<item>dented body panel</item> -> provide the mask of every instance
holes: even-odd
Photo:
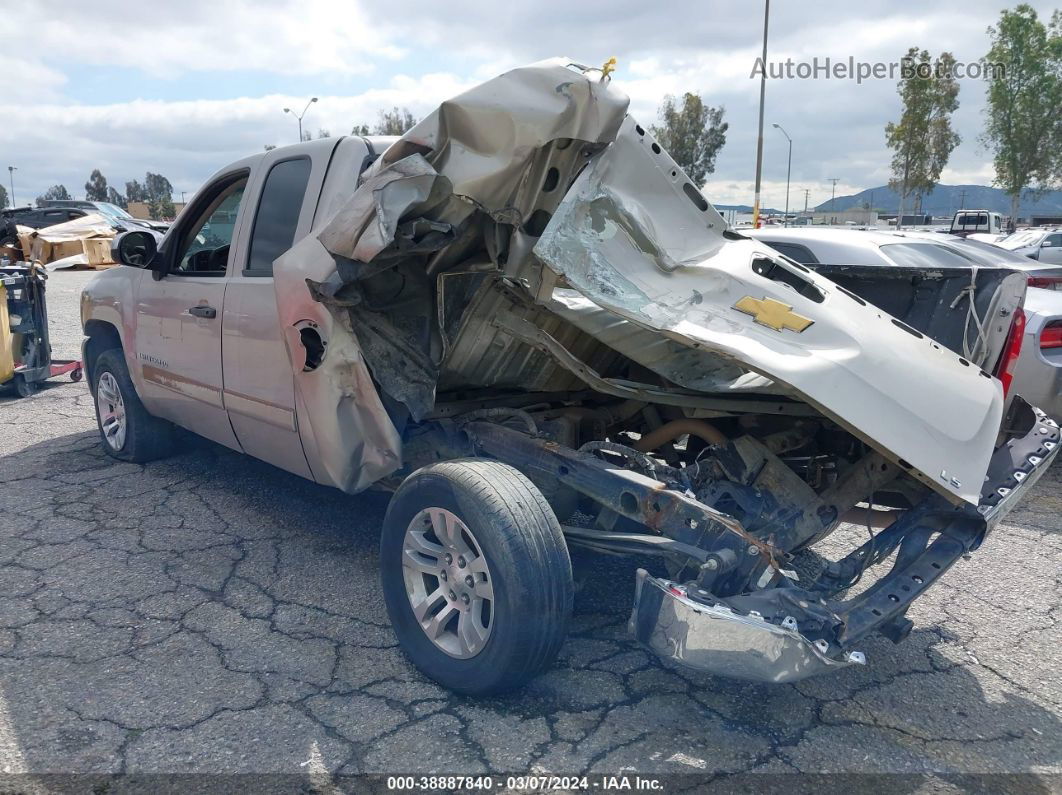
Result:
[[[167,350],[140,351],[131,314],[179,281],[171,269],[204,219],[240,178],[259,196],[272,165],[305,157],[314,161],[291,246],[271,263],[272,294],[244,270],[259,208],[243,204],[232,244],[204,252],[208,263],[223,256],[227,269],[185,281],[208,283],[220,317],[230,318],[234,341],[271,343],[267,380],[288,404],[276,405],[231,390],[234,371],[252,376],[260,362],[234,356],[206,364],[220,372],[209,409],[249,439],[258,421],[271,423],[253,454],[351,494],[375,486],[390,488],[427,463],[470,457],[492,458],[515,467],[544,495],[570,544],[621,554],[636,551],[664,558],[671,578],[642,577],[631,627],[653,650],[704,670],[782,682],[859,661],[851,646],[872,630],[902,637],[907,606],[963,555],[971,551],[1058,455],[1059,427],[1014,394],[1005,400],[1000,382],[984,370],[996,349],[970,360],[842,286],[731,230],[675,163],[627,112],[628,101],[600,71],[556,59],[513,70],[448,101],[399,139],[315,141],[241,161],[207,184],[166,236],[150,274],[116,268],[88,287],[83,302],[87,368],[103,345],[122,345],[138,391],[144,382],[136,367],[168,368]],[[816,572],[797,572],[801,555],[836,529],[861,502],[884,529],[856,551]],[[1004,273],[970,286],[970,298],[1013,313],[1023,282]],[[193,290],[162,323],[209,333],[213,308]],[[895,553],[893,569],[863,594],[845,602],[844,591]],[[953,340],[964,339],[966,317],[958,313],[931,318]],[[201,410],[185,395],[179,411],[164,415],[195,431]],[[118,314],[122,328],[105,332]]]
[[[572,186],[534,252],[586,298],[639,326],[659,332],[691,348],[710,351],[747,370],[767,376],[822,410],[941,492],[976,505],[1002,415],[1003,399],[1000,385],[986,373],[926,337],[897,325],[890,316],[843,292],[832,282],[783,258],[765,245],[748,239],[727,240],[719,216],[697,208],[670,174],[677,168],[670,158],[652,151],[653,144],[629,119],[612,147],[598,156]],[[803,331],[773,329],[734,307],[746,297],[779,301],[812,321]],[[757,274],[754,262],[770,262],[770,275]]]

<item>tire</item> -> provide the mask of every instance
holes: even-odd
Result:
[[[141,463],[167,456],[172,452],[174,444],[173,427],[170,423],[150,415],[142,404],[131,381],[122,349],[108,349],[100,354],[92,368],[92,390],[101,442],[106,452],[118,460]],[[118,414],[125,428],[118,429],[119,423],[110,421]]]
[[[21,398],[27,398],[32,396],[37,391],[37,387],[36,383],[27,380],[23,374],[19,373],[14,376],[13,382],[16,394]]]
[[[465,459],[429,465],[408,476],[393,496],[384,520],[381,541],[381,579],[386,605],[396,635],[408,658],[426,675],[455,692],[480,696],[520,687],[551,664],[563,643],[574,600],[570,557],[558,521],[541,492],[523,475],[506,464],[482,459]],[[443,629],[433,641],[414,612],[414,603],[419,603],[422,620]],[[447,540],[445,528],[436,534],[435,527],[456,527]],[[444,555],[460,553],[463,545],[465,552],[447,562]],[[428,556],[412,549],[432,549]]]

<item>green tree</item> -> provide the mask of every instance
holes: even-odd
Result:
[[[58,184],[51,187],[45,191],[45,193],[37,197],[36,202],[38,207],[43,206],[46,201],[55,200],[69,200],[72,198],[64,185]]]
[[[127,181],[125,194],[127,202],[143,202],[147,201],[146,191],[142,185],[137,180]]]
[[[267,152],[271,151],[277,148],[276,145],[267,144],[265,145],[264,146],[264,151]]]
[[[7,188],[0,184],[0,208],[7,208],[9,201],[9,197],[8,193]]]
[[[318,129],[317,137],[318,139],[329,138],[332,136],[329,130],[322,128]]]
[[[374,135],[401,136],[420,121],[405,107],[394,107],[389,111],[379,110],[377,122],[371,127],[367,124],[355,124],[351,131],[351,135],[363,136]]]
[[[1011,219],[1017,221],[1021,193],[1027,190],[1036,196],[1056,185],[1062,175],[1062,116],[1057,112],[1062,100],[1062,17],[1056,9],[1048,25],[1043,24],[1032,7],[1024,3],[1011,10],[1002,11],[997,27],[988,27],[991,46],[984,60],[987,67],[1002,67],[989,82],[987,92],[986,127],[981,140],[993,154],[996,174],[994,183],[1011,197]]]
[[[951,153],[961,140],[951,127],[951,115],[958,106],[958,83],[954,76],[955,58],[945,51],[934,61],[927,51],[912,46],[902,60],[904,69],[897,87],[903,107],[899,123],[890,122],[885,126],[886,144],[893,152],[889,185],[899,196],[897,228],[901,227],[906,197],[912,193],[919,195],[932,192]]]
[[[113,187],[109,186],[107,189],[106,198],[105,200],[110,203],[114,204],[124,209],[127,208],[127,199]]]
[[[91,173],[89,181],[85,183],[86,200],[91,201],[107,201],[108,191],[108,187],[106,179],[99,169],[94,169]]]
[[[172,200],[173,188],[168,179],[158,173],[147,172],[145,176],[144,191],[146,200],[149,206],[149,215],[154,220],[173,218],[176,213]]]
[[[725,109],[721,106],[717,108],[705,105],[699,95],[687,92],[683,95],[680,106],[676,104],[676,97],[666,96],[658,112],[660,125],[650,127],[651,131],[660,144],[683,169],[694,184],[701,187],[708,174],[714,173],[716,155],[725,144],[728,123],[723,120]]]

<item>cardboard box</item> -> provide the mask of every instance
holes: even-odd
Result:
[[[82,240],[78,239],[54,241],[47,241],[38,235],[31,241],[32,252],[30,256],[31,260],[44,264],[73,255],[83,253]]]
[[[96,266],[114,264],[111,254],[111,250],[112,238],[88,238],[81,241],[83,245],[83,250],[87,260],[87,264],[91,266]]]

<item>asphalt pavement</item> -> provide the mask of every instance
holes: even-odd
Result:
[[[723,680],[670,667],[649,656],[626,635],[635,567],[625,559],[576,556],[579,589],[572,632],[555,666],[524,691],[482,701],[454,696],[418,674],[398,649],[383,606],[377,575],[378,532],[386,502],[381,495],[346,496],[203,441],[188,440],[179,456],[142,466],[115,462],[101,451],[87,385],[58,379],[27,400],[0,393],[0,772],[21,787],[43,774],[250,773],[283,776],[317,789],[357,790],[346,777],[362,773],[658,774],[691,789],[749,772],[784,781],[795,772],[918,774],[934,780],[981,773],[1038,774],[1036,778],[1008,779],[1036,792],[1056,789],[1062,764],[1062,699],[1060,605],[1062,591],[1062,467],[1056,466],[974,555],[951,570],[909,613],[917,628],[901,646],[876,636],[865,645],[867,665],[791,685],[759,685]],[[53,273],[48,289],[55,356],[79,355],[78,292],[91,273]]]

